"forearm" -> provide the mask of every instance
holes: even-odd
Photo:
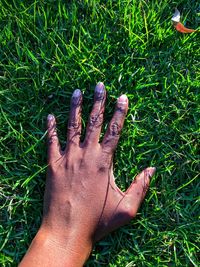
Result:
[[[82,267],[89,256],[92,249],[92,245],[90,243],[86,244],[86,243],[82,244],[82,242],[78,242],[77,238],[70,239],[65,241],[53,238],[48,234],[44,231],[40,230],[35,237],[32,242],[26,254],[19,265],[19,267]]]

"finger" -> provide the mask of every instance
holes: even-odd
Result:
[[[60,157],[61,153],[60,152],[61,150],[57,134],[56,126],[56,122],[55,117],[51,114],[49,114],[47,118],[47,123],[48,141],[48,158],[50,162],[52,159],[56,159],[56,158]]]
[[[97,240],[101,239],[104,235],[118,228],[119,227],[124,225],[128,223],[132,218],[136,216],[138,209],[144,198],[148,188],[150,179],[153,175],[155,172],[155,168],[150,167],[144,170],[138,175],[137,176],[132,183],[125,193],[121,192],[121,191],[118,187],[114,186],[113,187],[117,189],[123,197],[122,197],[118,203],[116,201],[116,207],[112,214],[111,215],[109,220],[109,224],[107,224],[106,229],[103,227],[99,229],[95,236],[96,240]]]
[[[150,179],[154,174],[156,170],[154,167],[149,167],[144,170],[139,174],[136,177],[130,186],[125,193],[124,206],[127,210],[128,213],[131,218],[135,216],[144,198],[149,187]]]
[[[101,131],[103,120],[103,115],[105,108],[106,93],[104,84],[100,82],[96,85],[94,95],[94,103],[92,111],[90,115],[89,120],[87,127],[86,132],[84,143],[87,144],[89,144],[98,143]]]
[[[118,98],[115,111],[108,128],[103,139],[102,143],[101,143],[103,150],[109,153],[113,153],[114,149],[115,150],[119,140],[121,130],[122,130],[126,114],[127,114],[128,108],[128,99],[126,95],[122,95]]]
[[[71,100],[70,114],[69,117],[68,126],[67,137],[67,141],[68,145],[75,144],[75,145],[79,145],[81,132],[81,111],[82,95],[80,90],[78,89],[76,89],[73,93]]]

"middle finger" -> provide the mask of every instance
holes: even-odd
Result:
[[[103,115],[105,108],[106,93],[104,84],[100,82],[96,85],[94,95],[94,103],[92,111],[89,118],[89,121],[87,125],[86,133],[85,137],[84,144],[89,144],[98,143],[101,131],[103,120]]]

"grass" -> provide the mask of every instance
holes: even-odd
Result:
[[[51,0],[35,1],[4,0],[0,1],[0,41],[1,45],[0,58],[0,221],[0,267],[16,266],[27,249],[29,244],[40,225],[46,168],[46,117],[48,113],[54,113],[58,119],[59,135],[64,147],[66,124],[69,112],[69,103],[71,94],[75,88],[80,88],[84,93],[83,121],[85,124],[92,106],[93,90],[96,83],[101,80],[105,83],[108,93],[104,130],[112,115],[115,101],[120,94],[125,93],[129,96],[130,106],[124,129],[115,157],[115,173],[118,185],[124,190],[139,171],[148,166],[157,166],[157,173],[151,183],[151,187],[136,219],[129,224],[113,233],[96,245],[86,266],[130,267],[135,266],[199,266],[199,184],[200,156],[199,144],[200,124],[200,45],[200,33],[184,35],[174,31],[170,20],[176,6],[182,12],[182,19],[188,27],[198,28],[200,20],[200,7],[198,1],[189,1],[155,0],[149,1],[113,0],[103,1],[95,0],[73,1]]]

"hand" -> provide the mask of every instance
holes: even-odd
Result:
[[[118,98],[114,114],[109,126],[101,143],[99,143],[99,138],[103,121],[103,115],[105,107],[106,93],[103,83],[98,83],[95,89],[94,103],[87,127],[84,141],[80,144],[81,128],[81,113],[82,95],[79,89],[74,91],[71,102],[71,108],[68,126],[67,143],[65,150],[61,151],[59,142],[56,131],[56,124],[54,116],[49,115],[48,120],[49,158],[49,165],[46,186],[44,205],[44,212],[43,225],[47,225],[54,231],[63,233],[68,232],[75,232],[80,237],[93,243],[120,226],[126,224],[135,216],[149,185],[149,178],[154,174],[155,168],[148,168],[138,175],[125,193],[124,193],[116,186],[113,171],[113,154],[116,148],[124,121],[128,108],[128,99],[124,94]]]
[[[87,127],[84,141],[80,143],[81,129],[81,113],[82,95],[80,90],[75,90],[72,96],[70,113],[67,136],[67,144],[64,151],[61,150],[56,130],[56,122],[53,115],[48,115],[48,168],[44,202],[44,211],[42,223],[40,231],[44,233],[55,243],[64,248],[66,246],[71,251],[76,254],[84,253],[79,251],[85,251],[85,260],[88,256],[91,250],[93,243],[115,229],[129,222],[136,214],[140,205],[143,200],[149,185],[149,178],[155,173],[155,168],[147,168],[136,177],[126,192],[122,192],[115,183],[115,179],[113,173],[113,155],[116,148],[128,108],[128,99],[124,94],[118,98],[115,111],[101,144],[99,141],[103,119],[103,115],[105,107],[106,93],[103,83],[98,83],[95,89],[94,98],[94,103]]]

